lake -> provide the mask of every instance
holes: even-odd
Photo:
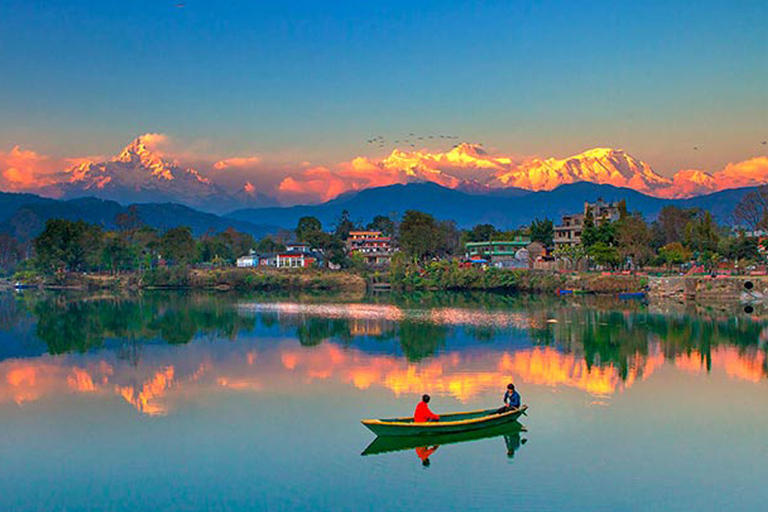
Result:
[[[768,317],[746,314],[736,305],[721,310],[595,298],[433,293],[373,296],[305,296],[206,294],[147,292],[137,296],[25,293],[0,295],[0,511],[147,510],[180,511],[313,510],[639,510],[761,510],[768,501]],[[423,392],[432,394],[431,409],[442,412],[499,407],[507,382],[514,382],[530,408],[520,427],[475,440],[362,455],[376,437],[360,424],[360,419],[410,415]]]

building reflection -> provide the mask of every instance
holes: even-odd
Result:
[[[328,380],[358,389],[380,387],[398,396],[422,393],[425,389],[465,402],[494,391],[507,382],[580,390],[598,401],[629,389],[665,364],[687,373],[723,372],[729,378],[757,383],[768,376],[764,323],[758,319],[651,313],[633,304],[631,310],[602,309],[558,302],[485,304],[490,310],[472,310],[463,304],[418,302],[419,307],[394,304],[324,304],[238,302],[231,298],[161,295],[132,299],[110,297],[85,300],[58,295],[40,298],[28,297],[0,306],[12,311],[1,314],[6,332],[28,329],[47,347],[47,353],[0,359],[0,403],[26,404],[45,397],[71,393],[99,397],[117,397],[146,416],[168,414],[179,400],[223,391],[264,393],[273,390],[297,390],[308,382]],[[510,338],[524,341],[510,344]]]

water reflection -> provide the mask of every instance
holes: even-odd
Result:
[[[599,403],[649,377],[664,364],[688,373],[722,372],[734,379],[755,383],[768,377],[766,322],[761,318],[718,313],[656,312],[639,303],[602,302],[589,299],[565,302],[556,298],[473,295],[392,296],[386,304],[379,298],[357,303],[270,301],[268,297],[150,293],[138,297],[47,294],[4,295],[0,301],[0,336],[27,341],[0,345],[0,402],[21,404],[60,394],[80,394],[98,397],[117,396],[144,415],[166,415],[180,400],[222,391],[259,393],[273,389],[293,389],[318,380],[333,381],[359,389],[379,387],[398,395],[430,392],[468,401],[508,382],[580,389]]]
[[[526,443],[527,439],[520,436],[528,430],[518,422],[470,432],[415,436],[387,436],[375,438],[362,452],[362,456],[376,455],[410,450],[414,450],[416,458],[425,467],[431,466],[432,455],[440,449],[444,451],[446,446],[457,444],[484,440],[501,438],[504,453],[508,459],[512,459],[517,451]]]

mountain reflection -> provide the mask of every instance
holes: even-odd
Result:
[[[20,404],[67,393],[118,397],[145,415],[166,415],[177,401],[229,389],[244,392],[298,390],[308,382],[327,379],[360,389],[382,387],[397,395],[420,394],[425,388],[464,402],[493,391],[510,379],[523,384],[574,388],[599,398],[622,392],[666,364],[689,374],[719,371],[732,378],[756,383],[768,377],[764,320],[725,314],[653,313],[644,305],[590,300],[569,302],[548,298],[481,296],[392,296],[389,303],[357,302],[267,301],[262,297],[152,293],[133,298],[115,296],[27,295],[0,300],[0,335],[36,339],[45,349],[36,351],[33,343],[0,345],[0,403]],[[214,343],[189,343],[203,338]]]

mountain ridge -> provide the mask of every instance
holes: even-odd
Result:
[[[594,201],[598,198],[615,201],[625,199],[631,211],[638,211],[648,218],[653,218],[663,206],[673,205],[685,208],[700,207],[710,210],[720,222],[729,222],[733,208],[741,197],[753,188],[732,189],[687,199],[656,198],[627,188],[583,182],[564,185],[550,191],[529,191],[510,196],[499,194],[472,194],[430,182],[399,184],[367,189],[317,205],[300,205],[288,207],[237,210],[227,214],[227,218],[278,225],[287,228],[294,228],[301,216],[316,216],[327,229],[337,220],[343,210],[347,210],[353,220],[367,222],[376,214],[403,214],[405,210],[415,209],[427,212],[441,219],[456,221],[458,226],[464,228],[483,223],[490,223],[504,229],[516,228],[537,218],[549,218],[557,223],[563,214],[581,211],[585,201]]]

